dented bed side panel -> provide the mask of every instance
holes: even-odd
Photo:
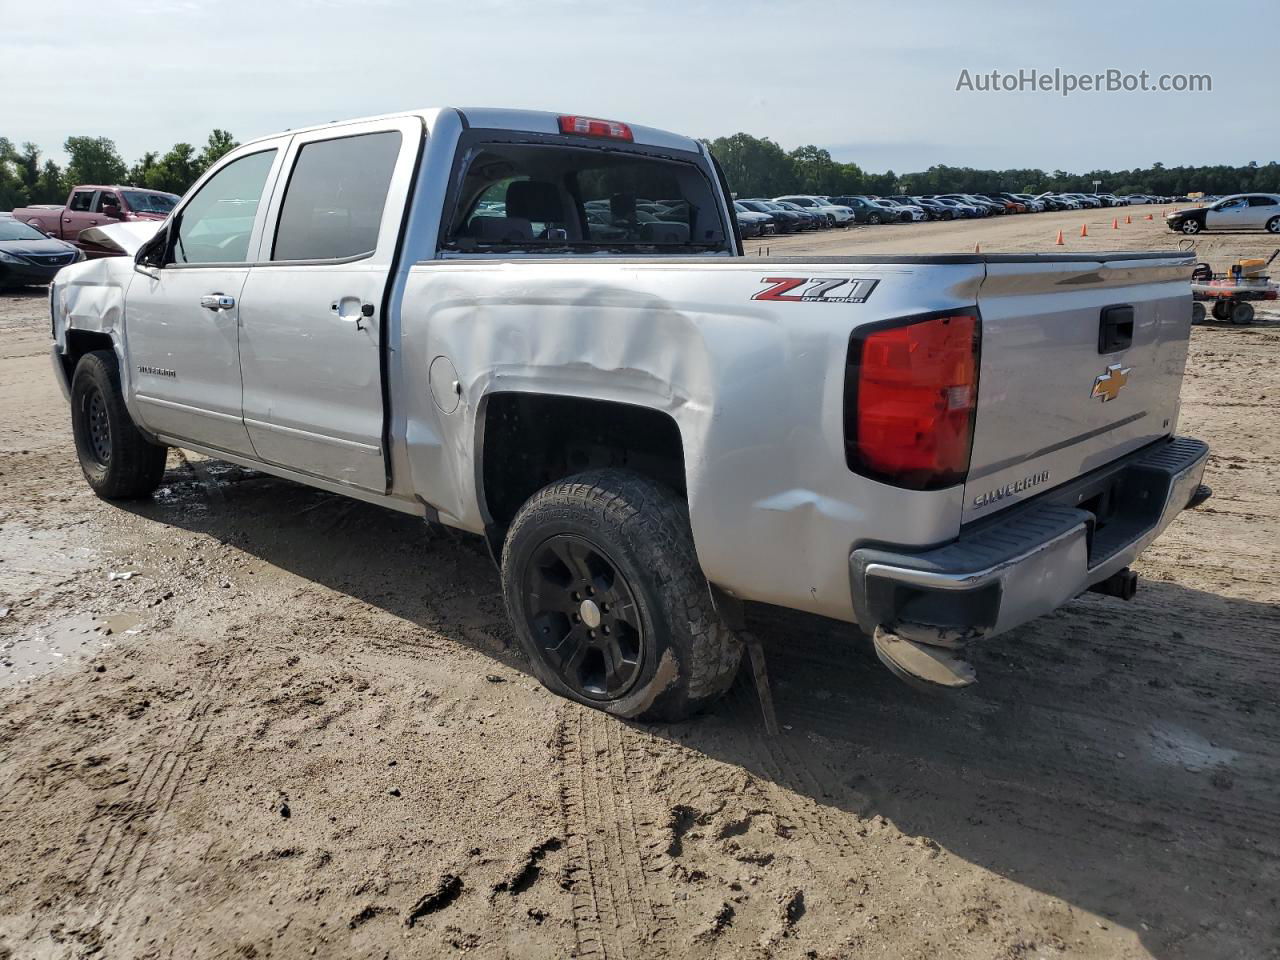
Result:
[[[852,330],[861,324],[975,303],[982,264],[761,264],[722,258],[657,264],[566,258],[428,262],[410,269],[403,295],[400,338],[390,391],[402,414],[409,486],[438,510],[443,521],[477,533],[485,528],[477,480],[483,445],[480,417],[486,397],[509,390],[643,405],[671,416],[681,433],[694,539],[701,565],[711,581],[742,598],[785,605],[846,620],[854,618],[846,565],[851,543],[867,539],[930,545],[955,536],[961,518],[960,489],[925,492],[898,489],[852,474],[844,463],[843,396],[847,344]],[[808,280],[876,281],[865,303],[752,300],[786,274]],[[434,399],[456,392],[460,402],[450,414]]]

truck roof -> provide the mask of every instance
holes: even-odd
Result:
[[[367,117],[346,119],[273,133],[247,142],[252,143],[275,138],[284,133],[296,134],[320,130],[330,127],[371,121],[416,116],[431,125],[441,113],[452,111],[457,113],[469,128],[495,129],[559,135],[558,119],[562,116],[589,116],[581,114],[485,107],[475,108],[438,107],[417,109]],[[655,128],[633,124],[623,120],[631,130],[636,144],[692,152],[702,152],[700,143],[692,138]]]
[[[177,195],[164,191],[125,184],[77,184],[72,187],[72,190],[113,190],[120,191],[125,190],[155,194],[163,196],[173,197]]]

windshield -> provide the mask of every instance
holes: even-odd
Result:
[[[143,213],[168,214],[180,198],[174,195],[139,191],[123,190],[125,201],[132,212]]]
[[[483,143],[466,150],[455,215],[444,242],[445,249],[467,251],[491,248],[569,251],[601,249],[731,251],[732,236],[723,228],[715,191],[703,170],[694,163],[620,150],[586,149],[574,146],[519,143]]]
[[[42,240],[47,238],[44,234],[27,224],[20,221],[6,218],[0,218],[0,240]]]

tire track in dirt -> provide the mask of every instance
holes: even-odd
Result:
[[[195,696],[170,745],[165,749],[148,752],[140,775],[133,780],[124,799],[110,805],[108,816],[113,808],[124,813],[112,818],[97,843],[93,844],[93,833],[101,827],[102,818],[93,819],[80,834],[80,843],[86,848],[93,846],[93,852],[82,872],[82,886],[86,896],[95,897],[109,883],[115,890],[113,914],[118,914],[127,899],[127,892],[137,887],[159,866],[149,859],[159,827],[169,815],[191,768],[193,754],[198,751],[212,723],[206,718],[232,665],[232,657],[222,657]]]
[[[671,906],[656,896],[647,875],[654,871],[644,852],[653,849],[652,822],[639,819],[629,785],[642,759],[626,742],[634,735],[620,721],[580,706],[564,707],[557,736],[557,750],[562,773],[561,795],[569,860],[569,879],[577,956],[608,960],[667,955],[673,914]]]

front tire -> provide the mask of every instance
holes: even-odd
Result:
[[[138,430],[124,404],[116,358],[111,351],[93,351],[81,357],[74,371],[71,387],[72,428],[78,459],[87,482],[97,495],[105,499],[132,499],[150,496],[158,486],[164,474],[167,448],[150,442]]]
[[[596,469],[542,488],[519,510],[507,536],[502,556],[502,581],[507,610],[537,678],[554,693],[621,717],[671,721],[688,718],[718,698],[731,685],[741,660],[742,642],[715,611],[707,582],[697,564],[686,505],[655,481],[626,471]]]
[[[1183,234],[1190,235],[1194,235],[1201,232],[1201,226],[1199,221],[1193,218],[1182,221],[1179,228]]]
[[[882,216],[879,214],[873,213],[868,215],[867,220],[868,224],[875,225],[879,225],[882,221]]]
[[[1267,221],[1266,226],[1267,231],[1274,234],[1280,234],[1280,216],[1276,216]]]

